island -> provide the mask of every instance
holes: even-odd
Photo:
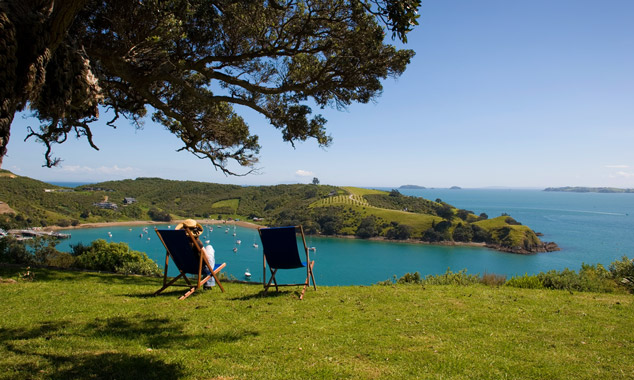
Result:
[[[400,241],[423,244],[485,246],[499,251],[526,254],[559,250],[555,243],[542,242],[533,230],[506,214],[490,218],[485,212],[477,215],[472,211],[455,207],[438,199],[434,201],[420,197],[403,195],[398,190],[386,191],[355,187],[305,184],[248,187],[192,181],[180,181],[144,177],[79,186],[69,191],[50,191],[60,188],[28,177],[0,175],[0,201],[7,205],[0,217],[0,228],[8,229],[79,227],[97,223],[147,221],[168,222],[190,218],[196,219],[235,220],[246,221],[262,226],[302,225],[306,234],[338,237]]]
[[[574,187],[568,186],[566,187],[551,187],[544,189],[544,191],[553,192],[568,192],[587,193],[591,192],[596,193],[634,193],[634,189],[626,188],[627,189],[608,187]]]
[[[421,189],[426,189],[426,187],[415,185],[403,185],[398,188],[400,189],[414,190]]]

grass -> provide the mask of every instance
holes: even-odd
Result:
[[[239,199],[227,199],[229,200],[224,200],[212,203],[212,208],[216,209],[219,208],[226,208],[234,210],[234,214],[235,213],[239,205]]]
[[[354,187],[341,187],[344,189],[350,193],[350,194],[358,196],[362,196],[370,194],[389,194],[388,192],[379,190],[362,188]]]
[[[309,207],[317,207],[340,206],[347,206],[351,205],[360,206],[370,206],[368,202],[362,196],[356,195],[337,195],[322,199],[312,203]]]
[[[37,379],[148,379],[152,378],[171,379],[399,379],[430,378],[435,379],[502,378],[525,379],[630,379],[634,377],[634,362],[630,359],[634,348],[634,298],[630,295],[619,295],[483,286],[417,286],[413,285],[328,287],[308,291],[303,302],[297,300],[297,288],[262,295],[260,286],[227,282],[225,294],[215,290],[197,292],[185,301],[176,300],[182,289],[156,297],[150,296],[159,286],[160,279],[103,274],[35,269],[35,280],[0,284],[1,309],[0,314],[0,379],[28,378]],[[0,267],[0,277],[17,278],[17,268]]]

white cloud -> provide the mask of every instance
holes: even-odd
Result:
[[[634,177],[634,172],[632,172],[618,171],[617,173],[616,171],[616,176],[619,177],[630,178]]]
[[[301,170],[302,169],[295,171],[295,175],[302,177],[307,177],[314,176],[314,173],[309,171]]]
[[[630,166],[626,165],[605,165],[606,168],[627,168]]]

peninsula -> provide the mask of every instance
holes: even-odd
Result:
[[[0,200],[6,204],[9,211],[0,215],[0,228],[8,229],[34,227],[67,227],[108,222],[125,222],[144,221],[167,222],[185,218],[246,221],[266,226],[303,225],[307,234],[422,242],[432,244],[459,244],[482,245],[502,251],[524,254],[557,250],[556,244],[542,242],[534,231],[506,214],[491,219],[485,214],[476,215],[471,211],[457,208],[440,200],[433,201],[418,197],[402,195],[398,190],[386,191],[349,187],[307,184],[248,187],[189,181],[176,181],[157,178],[142,178],[105,182],[70,188],[59,187],[29,178],[12,175],[0,175]]]
[[[573,187],[567,186],[569,187],[550,187],[545,189],[544,191],[553,192],[569,192],[586,193],[590,192],[597,193],[634,193],[634,189],[626,188],[627,189],[608,187]]]

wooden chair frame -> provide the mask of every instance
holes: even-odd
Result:
[[[263,285],[265,293],[271,286],[275,286],[276,291],[279,291],[280,286],[303,286],[303,288],[299,299],[302,300],[308,286],[310,286],[310,281],[311,279],[315,291],[317,289],[313,270],[314,264],[314,260],[310,261],[309,251],[315,248],[309,248],[306,243],[303,227],[301,225],[297,226],[292,226],[301,233],[303,246],[306,257],[306,279],[304,283],[288,284],[278,284],[275,276],[279,268],[269,268],[271,275],[267,283],[266,274],[267,262],[265,254],[263,252]],[[265,228],[258,228],[261,237],[261,230]],[[302,268],[298,266],[297,268]]]
[[[170,286],[185,286],[190,289],[178,299],[183,300],[191,295],[213,277],[223,293],[224,289],[217,276],[220,271],[227,265],[223,263],[213,268],[212,268],[207,258],[207,256],[199,239],[187,228],[184,229],[193,246],[192,253],[197,253],[199,258],[197,278],[195,284],[191,282],[186,273],[176,265],[180,273],[179,275],[168,281],[168,266],[170,256],[176,264],[173,253],[169,249],[158,229],[156,227],[155,230],[166,250],[166,254],[163,281],[163,286],[153,294],[157,295]],[[211,273],[203,278],[202,269],[204,264],[209,268]],[[185,280],[186,284],[174,284],[181,278]]]

